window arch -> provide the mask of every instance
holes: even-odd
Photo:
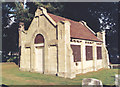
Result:
[[[39,34],[37,35],[36,36],[34,42],[36,44],[44,43],[44,39],[43,35]]]

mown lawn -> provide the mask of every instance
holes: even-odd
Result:
[[[51,75],[47,75],[36,73],[29,72],[19,71],[19,67],[13,63],[2,63],[2,84],[7,85],[79,85],[83,84],[81,83],[83,78],[94,78],[98,79],[102,81],[104,85],[114,85],[114,79],[115,73],[116,75],[118,73],[118,69],[102,69],[96,72],[90,72],[85,74],[81,74],[77,75],[78,76],[74,79],[67,79]]]

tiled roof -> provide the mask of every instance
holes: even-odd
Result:
[[[50,13],[47,14],[57,23],[59,21],[69,21],[71,25],[70,26],[70,35],[72,38],[76,38],[88,40],[98,41],[102,41],[100,40],[88,29],[86,28],[88,27],[86,27],[80,23],[72,20],[68,19],[58,16],[54,15]]]

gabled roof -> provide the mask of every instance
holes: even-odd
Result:
[[[98,39],[87,27],[78,22],[68,19],[58,16],[54,15],[50,13],[47,14],[56,22],[56,23],[60,21],[69,21],[71,23],[70,28],[70,34],[71,38],[76,38],[88,40],[96,41],[100,41],[100,42],[102,41]]]

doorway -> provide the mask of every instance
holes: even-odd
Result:
[[[42,73],[44,73],[44,38],[41,34],[37,34],[39,35],[36,35],[34,43],[35,49],[35,71]]]

